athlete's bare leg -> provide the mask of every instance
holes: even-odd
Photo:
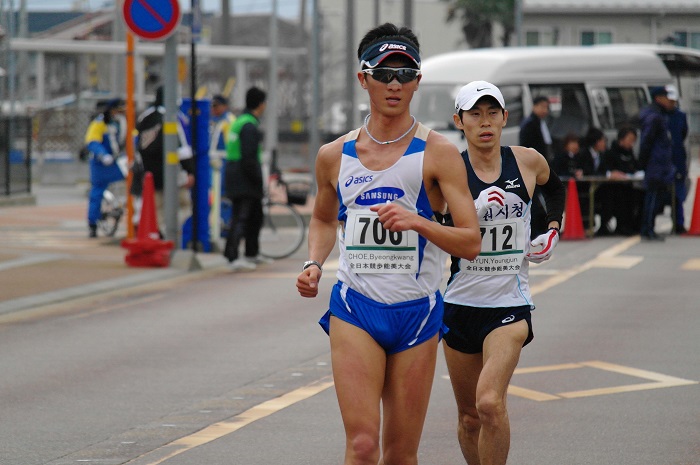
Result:
[[[463,454],[469,465],[505,465],[510,447],[510,428],[507,410],[507,387],[518,362],[522,346],[529,332],[526,320],[522,320],[516,323],[498,328],[490,333],[484,341],[483,368],[479,369],[479,354],[471,355],[454,351],[445,345],[446,358],[455,396],[457,400],[459,416],[458,437]]]
[[[452,349],[443,341],[444,352],[453,389],[457,404],[458,416],[457,434],[462,454],[469,465],[480,465],[478,443],[481,425],[476,408],[476,390],[479,377],[483,364],[482,354],[466,354]]]
[[[383,456],[380,465],[416,465],[419,444],[428,407],[435,369],[438,341],[437,335],[430,340],[410,349],[389,356],[387,362],[387,374],[383,394],[383,429],[382,436]]]
[[[384,382],[386,367],[386,358],[384,350],[363,330],[335,317],[331,317],[330,326],[330,336],[333,372],[335,387],[346,435],[345,465],[377,465],[380,454],[380,403]]]

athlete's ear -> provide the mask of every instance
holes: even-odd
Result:
[[[453,115],[453,120],[455,125],[457,129],[462,130],[464,129],[464,127],[459,115],[456,113],[454,114]]]
[[[366,78],[366,74],[361,72],[358,72],[357,75],[358,80],[360,83],[363,89],[367,89]]]
[[[507,123],[508,116],[509,114],[507,110],[503,110],[503,123],[502,127],[505,127]]]

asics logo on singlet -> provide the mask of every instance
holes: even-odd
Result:
[[[516,180],[517,182],[519,178],[516,178],[512,180],[505,180],[506,184],[507,184],[505,188],[506,189],[512,189],[519,188],[520,186],[520,184],[515,184]]]
[[[506,318],[502,320],[502,323],[507,324],[505,323],[510,323],[510,322],[514,321],[515,318],[514,315],[511,315]]]
[[[345,187],[348,187],[353,184],[357,185],[358,184],[363,184],[372,181],[373,177],[373,175],[367,175],[365,176],[351,176],[347,179],[345,183]]]
[[[380,47],[379,51],[382,52],[388,49],[391,50],[401,50],[406,51],[407,49],[405,45],[397,44],[384,44]]]
[[[388,201],[390,202],[398,199],[404,196],[405,192],[402,189],[394,187],[379,187],[362,193],[355,199],[355,203],[359,205],[367,206],[385,203]]]

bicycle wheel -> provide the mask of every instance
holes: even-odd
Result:
[[[305,237],[306,226],[303,218],[295,208],[287,204],[272,202],[263,204],[264,214],[263,224],[260,234],[260,254],[266,257],[276,259],[288,257],[298,250],[301,246]]]
[[[100,218],[97,223],[98,228],[107,236],[111,237],[114,236],[118,228],[120,220],[123,214],[123,210],[116,197],[113,193],[105,189],[101,203]]]

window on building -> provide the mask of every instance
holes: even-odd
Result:
[[[543,46],[556,45],[557,40],[556,35],[556,31],[552,30],[526,30],[525,33],[525,46]]]
[[[675,45],[683,46],[698,49],[700,49],[700,32],[680,31],[676,31],[674,34],[675,41]]]
[[[613,43],[613,35],[611,31],[581,31],[581,45],[609,44]]]

